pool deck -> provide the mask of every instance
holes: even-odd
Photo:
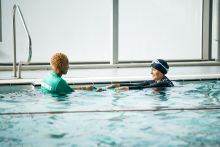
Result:
[[[78,69],[79,68],[69,70],[67,75],[64,75],[63,78],[69,83],[91,83],[110,82],[137,81],[142,81],[148,79],[150,79],[149,69],[151,68],[148,67],[124,67],[120,68],[96,68],[88,69],[84,68]],[[170,67],[170,71],[166,76],[172,80],[197,80],[216,79],[216,80],[220,79],[220,66],[216,65],[212,66],[178,66]],[[49,70],[26,70],[21,72],[21,75],[22,79],[18,79],[13,77],[13,71],[0,71],[0,84],[23,84],[32,83],[37,85],[41,83],[41,79],[48,73],[51,71]]]

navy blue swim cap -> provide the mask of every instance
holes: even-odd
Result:
[[[155,59],[157,60],[153,60],[151,64],[151,68],[152,67],[157,70],[164,74],[166,74],[168,72],[169,68],[169,66],[165,60],[161,59]]]

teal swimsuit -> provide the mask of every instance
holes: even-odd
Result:
[[[65,94],[63,93],[69,93],[74,91],[67,83],[67,82],[56,74],[57,73],[52,72],[51,73],[44,77],[44,78],[41,84],[41,88],[46,90],[50,92]]]

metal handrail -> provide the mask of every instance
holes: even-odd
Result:
[[[14,48],[13,53],[14,57],[13,64],[14,77],[17,77],[17,72],[16,63],[17,65],[16,56],[16,16],[15,18],[16,14],[16,10],[18,10],[18,14],[19,14],[23,24],[25,30],[28,37],[29,47],[29,51],[28,60],[26,61],[21,61],[19,62],[18,71],[19,73],[18,78],[21,78],[21,69],[22,65],[28,65],[30,63],[32,56],[32,43],[30,35],[28,29],[21,11],[19,6],[17,4],[13,6],[13,30]]]

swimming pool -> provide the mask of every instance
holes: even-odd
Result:
[[[210,80],[208,81],[196,81],[174,82],[177,87],[159,89],[151,88],[137,91],[137,90],[118,92],[110,90],[99,93],[92,91],[77,91],[69,95],[57,96],[42,93],[37,86],[34,88],[30,85],[25,85],[21,88],[12,86],[10,91],[2,90],[0,93],[0,146],[219,146],[220,144],[220,89],[220,81],[216,80]],[[0,89],[9,89],[6,85]]]

